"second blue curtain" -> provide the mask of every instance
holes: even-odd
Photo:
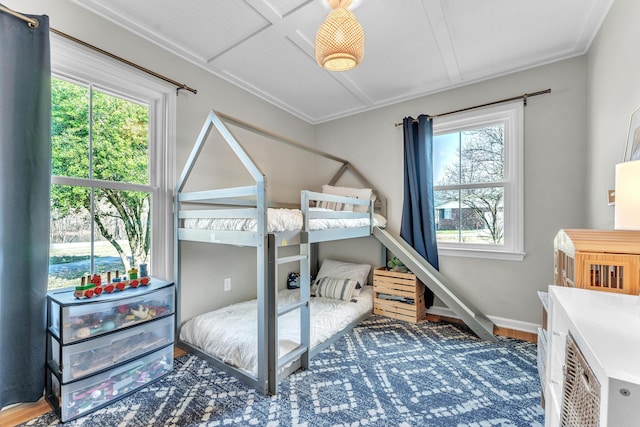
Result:
[[[408,243],[435,268],[439,268],[436,238],[433,180],[433,126],[432,119],[425,115],[420,115],[416,121],[410,116],[403,120],[404,138],[404,197],[400,235]],[[425,293],[425,303],[428,308],[433,304],[433,293],[427,289]]]

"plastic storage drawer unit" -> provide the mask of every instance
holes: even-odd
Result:
[[[47,399],[51,404],[62,421],[65,422],[86,414],[106,405],[112,401],[123,397],[153,382],[172,370],[173,366],[173,346],[170,345],[153,353],[132,361],[110,371],[66,384],[51,370],[47,369],[47,387],[50,391],[47,395]]]
[[[61,346],[53,335],[49,334],[51,354],[49,356],[49,366],[52,371],[58,372],[63,383],[79,379],[119,365],[144,354],[149,353],[174,342],[174,317],[170,316],[148,322],[133,328],[126,329],[106,335],[65,346]]]
[[[172,283],[153,279],[148,287],[129,288],[123,291],[100,295],[94,299],[78,299],[73,296],[73,292],[68,290],[50,292],[48,297],[49,309],[49,315],[48,324],[50,333],[59,338],[61,344],[68,344],[97,336],[169,315],[174,313],[174,287]]]

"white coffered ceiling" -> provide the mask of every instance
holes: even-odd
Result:
[[[364,29],[366,41],[364,59],[361,65],[347,72],[334,73],[321,69],[315,62],[313,45],[316,31],[330,10],[324,0],[73,0],[78,4],[110,20],[309,122],[315,124],[382,106],[578,55],[586,52],[614,0],[361,0],[354,12]]]

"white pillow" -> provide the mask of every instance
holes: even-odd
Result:
[[[340,196],[349,197],[365,200],[375,200],[375,195],[372,199],[372,190],[367,188],[362,188],[340,187],[328,185],[322,185],[322,193]],[[369,211],[369,205],[360,205],[344,204],[336,202],[331,202],[321,201],[318,207],[335,210],[351,210],[355,212],[361,212],[365,213]]]
[[[353,279],[360,283],[361,286],[365,286],[368,282],[369,273],[371,269],[371,265],[367,264],[358,264],[339,261],[329,259],[325,259],[322,263],[320,270],[317,275],[316,282],[321,278],[326,277],[344,279]]]
[[[352,279],[333,278],[329,277],[324,277],[316,281],[316,285],[315,296],[342,300],[343,301],[351,301],[353,296],[357,281]]]

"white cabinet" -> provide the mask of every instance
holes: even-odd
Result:
[[[548,293],[546,342],[540,354],[544,359],[541,382],[544,388],[545,416],[545,426],[552,427],[561,425],[586,427],[590,426],[633,427],[640,425],[640,299],[636,296],[589,291],[585,289],[551,286]],[[584,373],[580,370],[575,376],[575,359],[571,355],[576,353],[583,358]],[[569,335],[576,346],[569,344],[573,350],[567,359],[567,344]],[[563,414],[572,421],[561,424]],[[589,390],[592,397],[591,403],[585,400]],[[576,383],[583,388],[581,392],[572,387]],[[568,377],[577,381],[567,381]]]

